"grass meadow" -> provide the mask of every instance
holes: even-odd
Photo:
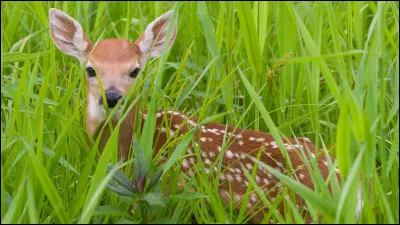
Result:
[[[302,196],[315,223],[399,223],[399,2],[130,2],[7,2],[1,1],[1,223],[247,223],[255,212],[235,211],[232,204],[228,205],[221,200],[217,190],[218,181],[211,177],[222,171],[206,174],[200,165],[195,168],[195,176],[189,177],[180,172],[186,144],[193,138],[188,134],[172,143],[165,150],[171,153],[161,178],[170,178],[169,195],[161,196],[167,186],[167,179],[162,179],[151,192],[140,196],[143,202],[121,197],[106,187],[115,171],[107,173],[107,163],[130,168],[134,158],[122,165],[116,162],[116,135],[111,138],[102,156],[96,161],[97,149],[85,131],[86,81],[84,72],[76,58],[63,54],[54,46],[49,33],[48,10],[54,7],[67,13],[79,22],[91,41],[117,37],[135,41],[151,21],[165,12],[174,9],[178,25],[178,34],[172,49],[157,59],[149,60],[130,91],[136,94],[135,103],[142,108],[178,110],[198,117],[200,121],[214,121],[289,137],[307,136],[323,154],[331,153],[337,160],[329,163],[331,168],[337,166],[343,176],[340,185],[332,179],[332,194],[327,193],[327,184],[318,179],[318,171],[314,174],[316,189],[311,191],[289,176],[279,174],[283,189],[274,203],[262,198],[261,204],[269,205],[272,210],[265,214],[264,222],[285,223],[305,223],[294,203],[294,193]],[[156,115],[149,113],[145,130],[137,135],[146,156],[151,156],[152,133]],[[358,221],[356,215],[357,189],[361,185],[364,204]],[[285,216],[275,213],[280,202],[287,209]],[[186,182],[183,190],[178,189],[176,182],[179,176]],[[125,172],[130,177],[132,172],[128,168]]]

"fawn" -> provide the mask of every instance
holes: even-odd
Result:
[[[150,23],[138,39],[133,43],[124,39],[107,39],[99,41],[96,45],[88,39],[79,23],[62,11],[52,8],[49,12],[50,29],[51,37],[58,49],[66,54],[76,57],[85,68],[87,75],[87,109],[86,113],[87,131],[92,136],[96,128],[106,117],[105,107],[96,75],[98,76],[103,86],[108,107],[113,108],[119,101],[123,101],[125,95],[149,57],[156,57],[161,54],[165,41],[172,11],[167,12]],[[201,152],[201,157],[204,163],[206,173],[216,169],[213,163],[219,155],[223,154],[219,193],[222,199],[228,204],[232,195],[236,205],[239,208],[249,182],[243,172],[242,168],[253,169],[254,162],[248,156],[257,157],[258,152],[262,150],[260,161],[282,172],[286,172],[285,158],[271,134],[262,132],[232,127],[217,123],[208,123],[197,130],[194,137]],[[315,153],[314,145],[306,138],[292,139],[282,138],[294,170],[294,174],[301,183],[313,190],[313,185],[310,175],[299,152],[304,151],[308,159],[315,158],[319,169],[325,181],[330,173],[340,178],[339,170],[329,171],[326,159]],[[167,139],[177,135],[182,135],[197,124],[197,118],[189,118],[181,112],[158,110],[157,115],[156,130],[154,136],[155,153],[165,144]],[[118,152],[120,157],[126,160],[130,152],[136,111],[134,106],[119,129],[124,131],[119,133]],[[258,167],[255,178],[256,183],[264,192],[269,201],[273,202],[281,186],[279,180],[262,167]],[[264,218],[262,213],[269,210],[262,206],[256,193],[251,193],[249,201],[247,205],[248,209],[261,209],[257,215],[253,218],[253,222],[260,222]],[[182,160],[182,170],[191,176],[190,168],[197,163],[195,157],[187,157]],[[101,138],[100,151],[104,146],[110,134],[106,127]],[[177,25],[174,23],[172,36],[167,46],[171,47],[177,34]],[[167,130],[162,126],[162,122],[165,118],[171,123],[171,130]],[[225,137],[229,137],[226,150],[221,148]],[[300,198],[297,206],[303,208],[306,214],[307,209]],[[146,118],[146,110],[139,113],[143,122]],[[193,153],[193,146],[186,151]],[[232,194],[228,191],[231,184]],[[116,114],[114,120],[119,120]],[[311,222],[308,216],[306,221]],[[279,207],[282,212],[283,207]]]

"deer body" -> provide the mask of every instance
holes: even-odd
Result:
[[[149,57],[156,57],[160,55],[164,45],[172,11],[168,12],[153,21],[134,44],[124,39],[108,39],[93,43],[86,37],[80,24],[66,14],[56,9],[50,9],[50,29],[52,38],[57,47],[66,54],[74,56],[81,62],[87,72],[87,127],[89,135],[94,135],[96,127],[106,118],[105,109],[106,105],[111,108],[121,101],[134,81],[139,71],[145,64]],[[195,133],[195,141],[200,150],[200,154],[205,166],[204,171],[209,174],[218,169],[214,163],[222,153],[222,164],[219,193],[225,202],[230,203],[229,185],[233,186],[232,199],[240,205],[249,183],[243,172],[242,166],[251,172],[255,163],[250,157],[257,158],[257,154],[261,151],[260,161],[267,164],[283,173],[287,172],[284,156],[279,149],[273,137],[268,133],[232,127],[217,123],[209,123],[200,127]],[[168,110],[159,110],[156,115],[157,122],[153,145],[156,153],[163,147],[169,138],[173,138],[184,134],[199,122],[195,118],[191,118],[181,113]],[[310,188],[314,188],[310,176],[299,153],[301,149],[309,149],[311,154],[306,153],[308,159],[317,157],[318,166],[325,180],[329,174],[327,161],[321,157],[314,155],[314,145],[306,138],[296,140],[282,138],[294,169],[293,172],[302,183]],[[140,114],[142,125],[147,115],[146,110],[137,114],[134,106],[120,127],[118,152],[121,158],[127,159],[131,146],[135,116]],[[262,168],[258,166],[255,178],[257,185],[261,188],[272,203],[280,187],[279,180]],[[182,162],[182,170],[191,176],[191,167],[197,163],[197,158],[193,155],[195,146],[191,146],[187,151],[191,156],[184,158]],[[248,208],[261,208],[259,198],[255,193],[249,193],[250,197]],[[100,151],[104,146],[110,134],[109,130],[105,128],[102,135],[100,146]],[[168,47],[173,44],[176,34],[176,25],[175,23]],[[100,80],[105,92],[106,102],[103,101],[98,80]],[[170,122],[170,130],[163,126],[161,122],[165,119]],[[262,218],[261,212],[255,217],[254,222],[260,222]],[[114,125],[119,119],[119,114],[113,118]]]
[[[249,183],[243,171],[242,166],[246,168],[249,173],[251,173],[255,163],[251,158],[257,158],[257,155],[261,150],[260,161],[272,167],[282,173],[287,173],[284,156],[279,149],[277,144],[271,134],[263,132],[245,129],[237,128],[218,123],[207,123],[196,131],[194,136],[195,144],[200,150],[200,155],[204,165],[204,171],[208,174],[218,171],[216,162],[218,157],[222,157],[222,164],[220,178],[219,193],[221,197],[228,205],[230,201],[234,200],[239,211],[244,196]],[[325,181],[329,174],[328,163],[324,157],[314,153],[314,145],[306,138],[299,138],[297,143],[295,139],[282,138],[293,167],[292,175],[295,174],[299,181],[313,190],[313,184],[309,173],[300,154],[300,149],[303,149],[308,159],[316,158],[318,167]],[[197,118],[188,118],[185,114],[168,110],[159,110],[157,114],[156,130],[154,136],[154,148],[156,154],[164,145],[168,139],[183,135],[193,127],[197,125]],[[270,202],[274,202],[276,196],[280,190],[281,186],[280,181],[262,167],[258,166],[254,179],[259,187],[263,190],[265,195]],[[182,160],[182,170],[190,176],[194,175],[191,167],[195,167],[197,163],[197,158],[194,152],[195,146],[192,146],[187,150],[188,156]],[[250,197],[249,201],[247,205],[248,210],[255,210],[261,208],[260,199],[253,190],[251,193],[247,193]],[[301,198],[297,197],[297,207],[307,211],[304,202]],[[258,224],[263,218],[261,211],[251,221]],[[170,130],[161,124],[165,115],[170,125]],[[336,169],[334,173],[340,177],[339,171]],[[142,115],[144,120],[147,116],[146,111]],[[161,162],[165,162],[167,158],[163,157]],[[312,222],[310,217],[305,220]],[[282,214],[284,208],[280,208]],[[308,155],[306,148],[310,151]],[[334,160],[332,156],[330,160]],[[225,142],[224,146],[221,144]]]

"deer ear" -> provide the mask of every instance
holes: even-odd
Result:
[[[166,38],[171,16],[173,13],[173,9],[164,14],[159,17],[149,24],[146,29],[135,43],[139,48],[142,54],[142,66],[146,62],[149,56],[154,57],[161,55]],[[172,34],[167,47],[171,47],[176,37],[177,26],[176,22],[173,26]]]
[[[77,57],[82,63],[85,59],[88,47],[91,42],[87,38],[80,24],[72,18],[63,12],[54,8],[50,8],[49,13],[50,33],[53,41],[57,48],[66,54]]]

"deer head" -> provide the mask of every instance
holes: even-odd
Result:
[[[132,85],[139,72],[144,66],[149,57],[156,57],[161,54],[165,43],[171,15],[173,11],[167,12],[150,23],[138,39],[133,43],[125,39],[107,39],[94,43],[89,40],[78,22],[63,12],[52,7],[49,11],[50,31],[52,39],[57,48],[66,54],[76,57],[80,62],[86,71],[87,89],[87,122],[89,134],[93,134],[96,127],[106,116],[105,106],[112,108],[116,106],[118,102],[123,100],[128,90]],[[167,47],[171,47],[175,39],[177,27],[176,22],[173,26],[173,31]],[[106,102],[103,101],[99,80],[101,83],[105,94]]]

